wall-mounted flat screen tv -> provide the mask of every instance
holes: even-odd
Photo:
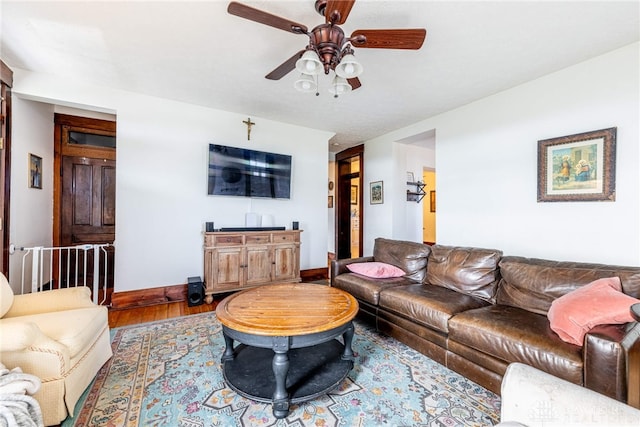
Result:
[[[213,144],[209,144],[208,181],[208,195],[275,198],[280,199],[290,199],[291,172],[292,156]]]

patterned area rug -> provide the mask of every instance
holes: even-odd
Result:
[[[490,426],[498,423],[500,400],[498,396],[393,339],[382,335],[357,321],[353,349],[356,356],[354,368],[339,388],[321,398],[295,405],[286,419],[275,419],[270,404],[255,402],[240,396],[226,386],[222,377],[220,357],[225,349],[221,326],[213,312],[194,315],[111,330],[114,355],[101,370],[78,404],[75,418],[66,420],[62,427],[83,426],[181,426],[185,427],[216,426],[312,426],[316,427],[343,426]]]

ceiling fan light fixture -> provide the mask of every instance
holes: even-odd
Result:
[[[338,96],[351,91],[352,87],[349,84],[345,78],[339,76],[335,76],[330,87],[328,88],[329,93],[333,94],[336,99]]]
[[[342,59],[335,69],[335,73],[339,76],[346,79],[358,77],[363,71],[362,65],[358,62],[353,54],[352,50],[342,57]]]
[[[299,78],[295,81],[294,85],[295,89],[301,92],[311,92],[316,91],[317,85],[313,77],[310,75],[302,73]]]
[[[303,74],[312,75],[318,74],[323,70],[323,66],[316,52],[308,48],[304,53],[296,62],[295,67],[297,71]]]

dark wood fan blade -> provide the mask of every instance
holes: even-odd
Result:
[[[355,78],[351,78],[347,79],[347,81],[352,88],[352,90],[359,89],[357,88],[361,87],[361,83],[359,79],[356,76]]]
[[[228,13],[253,21],[280,29],[298,34],[305,33],[308,31],[307,27],[301,24],[286,19],[237,2],[230,2],[228,9]]]
[[[264,77],[271,80],[279,80],[287,74],[295,69],[295,65],[297,60],[302,56],[305,51],[304,49],[295,54],[271,72]]]
[[[354,47],[366,48],[401,49],[420,49],[426,37],[426,29],[370,29],[368,30],[355,30],[351,36],[351,42]],[[360,36],[366,37],[366,41],[360,43],[356,38]]]
[[[332,16],[336,10],[339,14],[339,19],[336,20],[335,24],[341,25],[345,23],[350,12],[356,0],[329,0],[326,5],[325,14],[326,21],[327,23],[331,22]]]

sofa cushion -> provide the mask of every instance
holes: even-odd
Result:
[[[583,345],[585,334],[596,325],[609,324],[621,324],[633,321],[630,311],[630,306],[640,301],[621,292],[621,283],[618,277],[599,279],[567,294],[553,301],[547,315],[550,322],[550,326],[564,341],[581,346]]]
[[[368,262],[348,264],[347,267],[351,272],[363,275],[372,278],[391,278],[404,276],[405,272],[401,269],[392,265],[380,262],[374,262]]]
[[[379,301],[380,292],[384,289],[391,287],[409,284],[413,282],[403,277],[383,279],[373,279],[354,273],[343,273],[335,277],[332,286],[345,291],[349,293],[358,299],[369,303],[373,305],[378,305]]]
[[[488,305],[488,303],[472,296],[460,294],[452,290],[442,287],[419,284],[404,285],[386,289],[380,293],[379,307],[400,314],[413,321],[444,333],[448,332],[448,322],[452,316],[463,311]]]
[[[14,295],[12,290],[4,274],[0,273],[0,319],[8,312],[12,305],[14,300]]]
[[[502,252],[498,250],[466,247],[458,247],[439,245],[434,245],[428,260],[426,282],[430,284],[445,287],[461,293],[483,299],[494,303],[499,278],[498,263],[502,256]]]
[[[425,276],[426,272],[427,259],[431,250],[430,246],[424,244],[413,242],[380,238],[375,238],[373,256],[375,261],[381,262],[393,265],[401,269],[405,272],[405,277],[415,282],[422,282]]]
[[[572,262],[565,262],[510,256],[506,256],[499,262],[500,268],[501,280],[498,288],[497,303],[522,308],[535,313],[546,315],[553,301],[562,296],[597,279],[609,277],[620,277],[623,292],[635,298],[640,298],[640,267],[628,267]]]
[[[90,308],[86,308],[71,310],[64,312],[55,312],[38,314],[27,316],[22,316],[20,319],[26,322],[32,322],[38,326],[43,334],[65,346],[69,352],[69,357],[73,358],[77,355],[98,337],[108,323],[107,307],[102,306],[97,306]]]
[[[524,363],[578,384],[583,384],[583,367],[581,347],[564,342],[550,328],[546,316],[533,313],[519,308],[501,305],[494,305],[466,311],[451,318],[449,322],[449,340],[463,344],[476,350],[508,363],[519,362]]]

